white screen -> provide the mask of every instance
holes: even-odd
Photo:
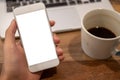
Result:
[[[52,60],[57,58],[56,52],[53,40],[51,36],[52,36],[47,18],[45,10],[38,10],[40,11],[36,11],[24,14],[18,15],[16,16],[17,24],[18,24],[19,30],[21,37],[24,48],[26,55],[29,67],[31,65],[33,65],[39,63],[41,63],[47,61]]]

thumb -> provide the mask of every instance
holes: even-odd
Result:
[[[5,37],[5,43],[6,41],[9,42],[14,43],[15,41],[15,35],[17,27],[16,21],[14,20],[13,20],[10,25],[8,29],[6,30]]]

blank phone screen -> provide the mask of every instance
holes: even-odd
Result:
[[[27,61],[29,66],[33,65],[47,61],[52,60],[57,58],[55,47],[51,32],[48,20],[46,14],[45,10],[40,10],[36,11],[23,14],[17,15],[16,14],[16,19],[18,26],[19,31],[21,38],[24,50],[26,55]]]

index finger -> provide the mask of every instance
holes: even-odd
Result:
[[[54,26],[55,22],[56,21],[51,20],[49,21],[50,25],[50,26]]]

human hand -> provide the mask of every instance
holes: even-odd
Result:
[[[0,80],[39,80],[41,76],[42,72],[32,73],[30,72],[28,68],[26,59],[24,51],[22,46],[21,45],[20,41],[16,42],[15,38],[15,34],[17,27],[15,20],[13,20],[10,25],[6,32],[4,46],[4,62],[3,66]],[[63,53],[62,49],[57,46],[56,50],[57,52],[57,54],[60,60],[63,60],[64,56],[63,58]],[[54,41],[56,45],[59,44],[60,41],[58,37],[54,34]],[[51,26],[55,25],[54,24],[54,21],[50,21]]]

